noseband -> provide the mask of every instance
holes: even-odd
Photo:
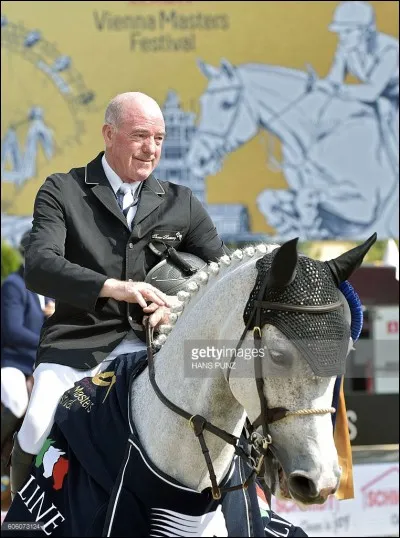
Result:
[[[260,352],[254,358],[254,370],[261,411],[260,415],[252,424],[247,420],[247,428],[250,434],[250,441],[246,440],[256,454],[256,458],[250,457],[239,444],[239,438],[215,426],[199,415],[193,415],[171,402],[161,391],[156,382],[155,377],[153,346],[153,330],[147,322],[146,327],[146,339],[150,381],[157,396],[168,408],[188,421],[199,441],[207,466],[212,486],[211,491],[214,499],[221,499],[221,492],[248,488],[250,484],[261,471],[264,463],[264,459],[268,454],[272,441],[269,425],[290,416],[299,416],[335,413],[335,408],[290,410],[284,407],[269,408],[267,399],[264,393],[264,384]],[[204,439],[204,430],[212,433],[233,446],[236,454],[250,465],[253,470],[244,483],[229,487],[219,488],[210,455]],[[237,352],[241,347],[248,331],[254,320],[253,336],[255,349],[260,350],[262,338],[261,325],[261,313],[263,309],[303,312],[318,314],[325,314],[343,307],[341,301],[321,306],[290,305],[261,301],[266,285],[261,287],[258,299],[254,301],[253,309],[229,364],[227,379],[228,385],[231,370],[235,362]],[[270,503],[271,492],[265,491],[267,498]],[[262,425],[262,435],[255,430]]]

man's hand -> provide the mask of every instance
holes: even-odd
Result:
[[[143,311],[148,315],[143,318],[143,323],[144,325],[147,318],[152,328],[154,328],[164,324],[168,324],[169,322],[170,307],[181,304],[176,295],[172,296],[167,295],[168,305],[170,306],[160,306],[156,303],[152,303],[144,308],[143,307]]]
[[[120,281],[115,279],[107,279],[98,297],[109,297],[119,301],[125,301],[129,303],[138,303],[144,310],[147,306],[147,302],[155,303],[158,306],[170,306],[169,296],[168,296],[150,284],[143,282]]]
[[[151,327],[155,328],[161,325],[168,324],[169,322],[170,308],[165,306],[159,306],[155,311],[148,316],[144,316],[144,317],[142,322],[144,326],[147,320],[150,325]]]

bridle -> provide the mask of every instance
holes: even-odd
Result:
[[[217,500],[221,498],[221,492],[227,492],[242,489],[246,489],[261,471],[266,457],[272,444],[272,440],[269,425],[290,416],[318,415],[336,412],[333,407],[320,409],[304,409],[291,411],[284,407],[269,408],[267,399],[264,393],[264,382],[262,372],[261,354],[257,352],[254,362],[254,370],[261,411],[259,417],[252,423],[247,419],[246,429],[249,431],[250,441],[246,441],[256,453],[255,459],[246,453],[239,443],[240,439],[226,431],[213,425],[200,415],[193,415],[170,401],[161,391],[157,384],[155,377],[153,346],[153,328],[146,322],[146,341],[150,381],[157,396],[168,408],[188,421],[200,443],[210,477],[212,497]],[[235,454],[244,460],[251,466],[252,471],[247,479],[241,484],[228,487],[219,487],[217,481],[210,455],[209,450],[204,439],[204,431],[208,431],[234,447]],[[317,314],[326,314],[342,307],[342,301],[320,306],[290,305],[279,303],[267,302],[262,300],[268,283],[266,278],[259,291],[245,328],[240,338],[229,364],[227,379],[228,385],[231,370],[235,362],[237,352],[242,345],[248,331],[254,323],[253,336],[255,349],[260,350],[262,338],[261,325],[262,309],[302,312]],[[270,504],[271,491],[264,489],[268,501]],[[262,427],[262,435],[255,430],[260,426]]]

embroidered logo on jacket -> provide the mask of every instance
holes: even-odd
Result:
[[[56,442],[50,438],[47,438],[44,443],[41,450],[35,459],[35,467],[38,468],[43,465],[43,476],[46,478],[53,478],[53,490],[59,490],[62,488],[64,480],[68,472],[69,464],[68,460],[62,456],[66,453],[52,445]]]

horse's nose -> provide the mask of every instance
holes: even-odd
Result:
[[[289,489],[293,494],[301,498],[307,499],[311,499],[317,497],[318,493],[316,483],[311,476],[304,472],[300,471],[295,471],[289,475],[288,483]]]
[[[328,496],[335,493],[339,482],[333,487],[328,487],[324,488],[319,491],[317,487],[317,477],[314,477],[310,474],[303,471],[295,471],[289,475],[288,483],[289,489],[293,494],[301,498],[310,500],[318,498],[323,499],[327,499]]]

